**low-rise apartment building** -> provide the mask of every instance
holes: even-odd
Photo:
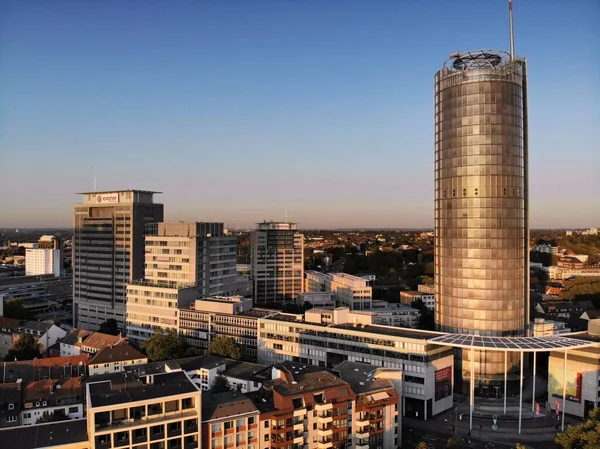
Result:
[[[349,384],[327,370],[316,366],[287,362],[273,366],[274,379],[266,384],[262,389],[248,395],[260,411],[259,439],[261,447],[279,449],[290,447],[308,447],[317,449],[344,448],[353,437],[348,432],[348,404],[354,400],[355,395]]]
[[[301,306],[308,302],[312,307],[323,308],[332,308],[336,307],[336,297],[335,293],[331,292],[307,292],[298,294],[298,304]]]
[[[82,379],[78,376],[63,380],[54,380],[50,379],[46,380],[28,383],[23,389],[23,407],[21,413],[21,425],[31,425],[39,423],[39,420],[53,416],[56,418],[69,419],[79,419],[84,417],[84,409],[85,397],[83,391]]]
[[[90,449],[106,449],[120,447],[128,448],[171,449],[198,449],[201,439],[201,392],[183,371],[138,376],[133,372],[113,375],[109,379],[96,382],[90,382],[86,385],[87,421],[87,430]]]
[[[410,416],[426,419],[452,407],[452,388],[448,388],[448,396],[436,396],[436,382],[452,382],[453,372],[453,352],[451,348],[428,343],[428,339],[435,337],[439,333],[371,324],[363,315],[351,312],[346,307],[332,310],[312,309],[301,315],[280,313],[259,319],[259,341],[258,362],[264,364],[272,364],[285,361],[298,362],[332,368],[345,360],[368,363],[376,366],[400,369],[404,377],[403,395],[405,406],[402,411]]]
[[[116,336],[99,332],[91,332],[86,330],[76,329],[72,329],[65,337],[60,340],[60,356],[68,356],[84,354],[94,354],[102,350],[107,347],[127,343],[127,339],[120,335]]]
[[[259,432],[258,426],[259,422],[259,410],[249,398],[238,392],[226,392],[218,394],[207,393],[202,394],[202,449],[215,449],[238,448],[257,449],[268,446],[261,445],[258,440]]]
[[[88,371],[90,376],[104,374],[109,374],[123,372],[128,367],[144,364],[148,362],[148,357],[133,347],[128,344],[118,344],[120,345],[110,346],[103,349],[92,357],[88,364]]]
[[[33,321],[25,321],[19,325],[19,326],[13,333],[13,344],[24,334],[31,334],[42,346],[44,351],[46,350],[55,344],[57,341],[66,336],[67,332],[61,328],[52,323]]]
[[[353,444],[347,445],[356,449],[383,449],[400,447],[402,439],[402,417],[400,412],[402,392],[402,376],[400,371],[396,369],[384,369],[367,364],[345,361],[333,368],[334,373],[349,384],[356,395],[348,412],[348,426],[352,428]]]
[[[369,284],[369,280],[359,277],[344,273],[331,273],[327,274],[315,271],[305,271],[304,275],[305,279],[305,292],[331,292],[335,294],[336,300],[336,305],[348,307],[352,310],[367,310],[371,308],[372,296],[372,288]]]

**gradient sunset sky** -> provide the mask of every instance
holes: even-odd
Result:
[[[5,0],[0,2],[0,161],[2,185],[0,192],[0,227],[72,226],[73,204],[81,200],[74,192],[91,191],[96,168],[98,190],[135,188],[162,191],[166,220],[221,221],[233,229],[267,219],[283,220],[286,213],[303,228],[366,227],[433,227],[434,126],[433,107],[434,75],[452,52],[486,48],[507,49],[509,43],[507,0],[402,1],[398,0],[346,1],[229,0],[217,1],[83,1]],[[596,0],[514,0],[516,53],[528,58],[530,90],[530,200],[532,227],[600,227],[600,3]]]

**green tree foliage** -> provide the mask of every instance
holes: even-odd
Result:
[[[221,375],[216,375],[210,387],[210,392],[217,394],[217,393],[221,393],[225,392],[232,391],[232,387],[227,378]]]
[[[589,300],[593,301],[596,307],[600,307],[600,277],[576,277],[568,280],[565,283],[565,289],[563,293],[564,298],[576,300]]]
[[[434,284],[434,279],[432,276],[426,275],[424,275],[419,277],[419,283],[422,284],[430,285]],[[426,270],[427,272],[427,268],[426,266]],[[431,264],[426,264],[429,265]]]
[[[111,335],[119,335],[120,331],[118,327],[118,324],[116,320],[112,318],[110,318],[100,324],[100,327],[99,332]]]
[[[187,355],[187,345],[182,337],[172,330],[165,332],[160,329],[153,334],[151,338],[144,343],[143,348],[151,361],[160,361],[181,358]]]
[[[27,334],[22,334],[9,351],[5,359],[6,361],[23,360],[31,360],[35,358],[41,358],[43,347],[31,334],[25,333]]]
[[[4,305],[4,316],[11,318],[22,320],[30,319],[31,315],[29,311],[23,307],[23,299],[14,299],[7,301]]]
[[[591,411],[587,420],[583,423],[576,426],[569,425],[566,431],[560,434],[556,437],[555,442],[561,449],[596,449],[600,448],[600,408],[596,408]]]
[[[462,438],[458,436],[457,436],[450,438],[447,442],[446,448],[449,449],[464,449],[465,445]]]
[[[207,350],[207,354],[218,355],[224,357],[240,360],[243,356],[243,346],[236,343],[232,338],[226,336],[218,335],[213,338]]]
[[[44,411],[42,415],[37,419],[36,424],[47,423],[67,420],[68,418],[66,415],[58,413],[53,413],[46,411]]]

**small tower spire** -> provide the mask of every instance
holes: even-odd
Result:
[[[514,38],[513,16],[512,4],[512,0],[509,0],[509,16],[510,38],[510,59],[513,60],[515,59]]]

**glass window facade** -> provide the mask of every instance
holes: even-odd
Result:
[[[504,60],[500,65],[485,67],[479,66],[462,70],[443,68],[435,77],[435,261],[436,322],[439,331],[487,336],[514,336],[523,334],[525,319],[528,232],[527,225],[527,159],[525,62],[520,60]],[[477,371],[481,374],[504,373],[504,357],[482,357],[478,356]],[[468,370],[468,363],[463,359],[463,370]]]

